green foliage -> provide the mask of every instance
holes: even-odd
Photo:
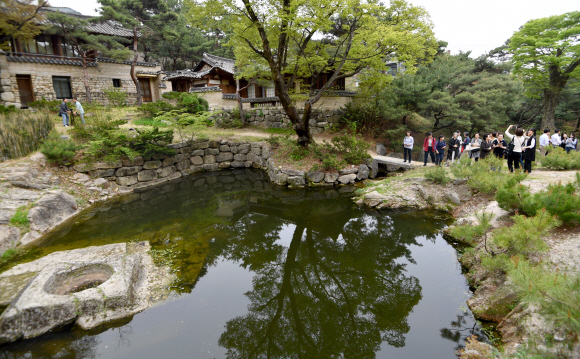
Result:
[[[490,223],[494,216],[492,213],[482,212],[477,212],[475,217],[479,220],[479,224],[474,226],[470,224],[458,226],[452,228],[449,233],[452,237],[460,241],[468,244],[472,246],[476,246],[476,240],[482,237],[491,227]]]
[[[468,179],[468,184],[471,188],[480,192],[490,194],[494,193],[505,178],[505,173],[502,172],[504,165],[502,160],[497,158],[494,156],[489,156],[474,163],[466,154],[460,160],[455,162],[451,169],[452,172],[456,178],[461,178]]]
[[[136,109],[142,114],[144,118],[151,118],[160,115],[164,112],[174,109],[172,105],[166,101],[160,100],[154,102],[144,103]]]
[[[194,114],[205,111],[208,111],[209,105],[207,101],[198,95],[194,93],[182,93],[178,101],[178,108],[182,109],[188,113]]]
[[[281,138],[278,136],[270,135],[266,140],[271,146],[273,148],[278,148],[279,144],[280,146]]]
[[[82,148],[73,141],[69,139],[63,139],[57,131],[52,131],[44,142],[40,148],[40,152],[46,156],[47,160],[51,163],[56,163],[62,165],[68,165],[72,164],[72,161],[76,154],[76,151]]]
[[[172,92],[167,92],[162,94],[162,96],[164,99],[171,100],[178,100],[180,97],[182,93],[180,92],[174,91],[170,91]]]
[[[109,105],[115,107],[119,107],[126,106],[127,104],[127,100],[128,94],[120,88],[110,87],[109,88],[103,89],[103,91],[108,101]]]
[[[578,192],[577,184],[569,183],[564,185],[561,184],[551,185],[544,191],[539,192],[527,198],[523,203],[523,212],[531,216],[535,215],[544,209],[553,215],[557,215],[560,220],[567,224],[580,224],[580,196]]]
[[[175,150],[167,147],[167,145],[171,144],[173,140],[173,130],[167,131],[161,131],[156,127],[151,130],[137,130],[138,135],[131,140],[130,144],[130,148],[145,157],[147,157],[156,154],[163,154],[170,155],[175,154]]]
[[[59,100],[52,100],[50,101],[46,100],[44,96],[39,100],[33,101],[28,103],[28,107],[31,108],[42,110],[48,110],[57,111],[59,107],[61,101]]]
[[[341,121],[349,125],[350,128],[353,125],[362,130],[371,130],[376,138],[380,133],[380,127],[379,125],[382,120],[382,117],[378,108],[376,105],[376,100],[373,98],[355,98],[354,100],[346,104],[343,109],[345,111],[341,117]]]
[[[160,100],[150,103],[146,103],[138,107],[138,111],[142,113],[144,118],[151,118],[153,117],[158,120],[174,120],[178,117],[188,114],[193,115],[208,111],[209,105],[205,99],[194,93],[188,93],[172,92],[164,98],[170,101],[174,101],[177,100],[175,106],[166,100]]]
[[[31,112],[23,110],[2,115],[0,113],[0,160],[17,158],[28,154],[38,149],[41,143],[48,135],[55,125],[48,112],[44,111]]]
[[[135,125],[145,126],[156,127],[170,127],[171,125],[172,124],[166,122],[166,121],[161,120],[152,118],[139,118],[141,119],[134,120],[131,122]]]
[[[545,167],[556,170],[576,170],[580,169],[580,152],[576,151],[570,151],[570,153],[566,153],[566,151],[560,147],[553,147],[551,145],[548,149],[549,153],[548,155],[541,158],[540,160],[543,167]]]
[[[436,166],[431,168],[430,168],[426,171],[425,176],[428,179],[438,184],[446,185],[451,179],[448,174],[445,168],[441,166]]]
[[[345,134],[333,137],[331,141],[333,147],[333,151],[340,154],[345,161],[350,164],[359,164],[364,163],[365,159],[371,157],[368,153],[369,144],[362,137],[355,134],[356,133],[349,134]]]
[[[508,211],[514,212],[517,211],[521,211],[523,205],[529,198],[530,194],[528,188],[520,183],[528,176],[526,174],[517,172],[509,176],[504,182],[500,184],[496,195],[496,199],[500,207]]]
[[[10,105],[6,107],[7,106],[1,105],[0,106],[0,115],[5,115],[10,113],[15,112],[18,110],[15,105]]]
[[[20,227],[28,227],[29,223],[28,214],[29,211],[32,206],[28,205],[29,206],[24,206],[18,207],[16,211],[12,217],[10,219],[10,223],[15,226]]]

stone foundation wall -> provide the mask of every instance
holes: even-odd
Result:
[[[0,96],[0,103],[6,106],[14,104],[17,108],[21,107],[19,90],[16,75],[30,75],[35,100],[39,100],[43,97],[47,100],[56,100],[56,95],[53,85],[52,76],[59,76],[70,77],[72,94],[82,102],[86,102],[86,92],[84,84],[84,76],[82,66],[73,65],[45,64],[22,62],[8,62],[5,56],[0,54],[0,75],[1,79]],[[121,79],[120,89],[128,94],[128,104],[134,104],[137,98],[135,86],[130,76],[130,65],[114,63],[99,62],[97,66],[88,68],[89,81],[93,100],[102,104],[109,104],[103,90],[113,86],[113,79]],[[153,101],[160,99],[159,76],[150,78],[151,88]],[[135,71],[156,72],[160,70],[160,66],[154,67],[137,66]]]
[[[291,124],[290,120],[283,109],[279,107],[270,107],[268,108],[255,108],[246,110],[246,121],[251,126],[266,128],[290,128]],[[340,119],[344,112],[342,109],[316,109],[312,111],[310,122],[311,134],[321,133],[326,129],[333,126],[338,126]],[[218,127],[233,127],[232,109],[224,109],[216,113],[212,117]],[[302,115],[303,110],[299,109],[297,114]],[[234,113],[237,115],[237,111]]]
[[[270,147],[266,144],[258,142],[241,142],[235,141],[198,139],[174,144],[167,146],[174,149],[178,152],[174,156],[154,155],[149,158],[137,157],[132,160],[127,159],[111,163],[79,163],[73,167],[78,172],[90,174],[94,178],[102,178],[109,183],[107,187],[115,188],[120,186],[138,191],[154,186],[161,185],[170,181],[202,171],[216,171],[221,169],[240,168],[257,168],[267,171],[270,179],[275,185],[295,187],[344,185],[376,176],[378,171],[378,165],[375,161],[348,168],[335,173],[326,173],[318,171],[306,173],[302,171],[281,168],[277,167],[272,157],[273,153]]]

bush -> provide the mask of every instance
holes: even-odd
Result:
[[[44,98],[44,96],[39,100],[31,102],[28,103],[28,107],[41,110],[45,110],[58,111],[59,106],[61,102],[60,100],[53,100],[49,101]]]
[[[491,194],[494,193],[505,178],[505,174],[503,172],[504,166],[504,162],[494,156],[489,156],[484,159],[474,162],[465,154],[460,160],[455,162],[451,168],[452,172],[456,178],[463,178],[468,179],[468,184],[471,188],[483,193]]]
[[[175,150],[166,146],[172,143],[174,135],[173,130],[167,131],[161,131],[156,127],[151,130],[137,130],[138,135],[130,141],[130,148],[143,156],[147,157],[156,154],[162,154],[171,155],[175,154]]]
[[[471,224],[453,227],[449,233],[452,237],[458,240],[466,243],[472,246],[475,246],[475,240],[481,238],[491,227],[490,223],[493,217],[493,213],[479,212],[475,214],[479,222],[479,224],[475,226],[471,225]]]
[[[580,224],[580,197],[577,192],[579,190],[575,184],[570,183],[565,185],[560,184],[554,185],[550,185],[546,191],[542,191],[531,196],[525,199],[522,206],[523,212],[531,216],[535,215],[544,209],[551,214],[556,215],[566,224]]]
[[[113,106],[114,107],[119,107],[126,106],[127,104],[127,100],[128,94],[124,91],[119,88],[112,87],[108,87],[110,88],[103,89],[104,94],[108,101],[109,105]]]
[[[28,154],[38,149],[43,141],[54,127],[54,123],[51,119],[49,113],[45,111],[31,112],[27,110],[23,110],[4,115],[0,115],[0,160],[17,158]]]
[[[509,175],[507,179],[499,186],[496,196],[496,200],[501,208],[513,212],[522,210],[523,205],[528,199],[530,195],[528,188],[520,183],[528,176],[526,174],[517,172],[512,175]]]
[[[336,136],[331,139],[331,142],[334,148],[333,150],[341,155],[344,160],[348,163],[357,165],[363,163],[368,158],[370,158],[370,156],[367,151],[368,151],[369,145],[362,137],[358,136],[353,133],[352,135],[345,134],[341,136]]]
[[[563,170],[580,169],[580,152],[576,151],[570,151],[570,153],[566,153],[566,151],[560,147],[555,148],[550,146],[548,149],[549,153],[548,155],[540,159],[542,166],[552,169],[559,170]]]
[[[0,115],[4,115],[10,113],[15,112],[18,110],[15,105],[10,105],[6,107],[7,106],[1,105],[0,106]]]
[[[164,112],[173,109],[173,106],[167,102],[162,100],[157,101],[143,104],[136,109],[142,113],[145,118],[149,118],[160,115]]]
[[[41,153],[45,155],[47,159],[50,163],[57,163],[61,165],[70,165],[75,155],[77,150],[81,148],[71,140],[67,139],[63,139],[56,131],[52,131],[46,140],[42,145],[40,149]]]
[[[172,92],[167,92],[163,94],[162,95],[163,98],[169,100],[178,100],[180,97],[182,93],[183,92],[170,91]]]
[[[446,185],[451,179],[448,175],[448,174],[444,167],[440,166],[436,166],[432,168],[430,168],[425,172],[425,177],[435,183]]]

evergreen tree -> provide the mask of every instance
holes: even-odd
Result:
[[[75,53],[81,57],[87,102],[91,103],[92,99],[87,69],[90,56],[100,52],[103,56],[111,58],[118,61],[125,61],[129,56],[131,51],[125,48],[124,43],[129,41],[123,38],[104,35],[97,35],[89,32],[89,22],[85,20],[59,12],[53,12],[47,16],[52,25],[46,32],[63,36],[72,47]]]
[[[538,97],[543,96],[544,112],[541,127],[555,129],[555,114],[560,94],[569,80],[573,78],[580,79],[580,45],[577,40],[580,35],[580,10],[561,15],[532,20],[523,25],[510,39],[509,46],[513,55],[514,73],[523,80],[527,90],[526,95],[532,97]]]
[[[48,6],[48,0],[39,1],[35,4],[35,0],[0,0],[0,45],[6,49],[5,43],[12,39],[17,39],[22,40],[33,39],[36,35],[40,34],[44,27],[43,23],[45,18],[42,9]]]

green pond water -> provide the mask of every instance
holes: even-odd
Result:
[[[201,174],[140,194],[133,194],[84,213],[76,223],[47,239],[30,253],[30,259],[55,251],[130,241],[150,241],[157,264],[170,265],[177,278],[172,285],[169,299],[130,318],[87,332],[73,326],[32,339],[0,346],[0,358],[424,358],[455,358],[454,352],[470,334],[482,334],[465,303],[471,294],[457,259],[457,251],[442,237],[442,230],[449,222],[447,217],[437,212],[380,212],[357,207],[350,199],[355,188],[290,190],[272,186],[262,171],[235,170]]]

